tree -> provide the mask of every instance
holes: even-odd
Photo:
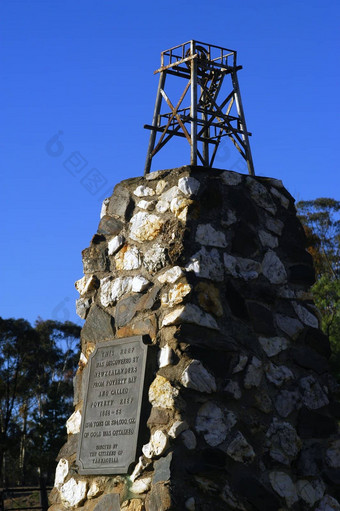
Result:
[[[321,313],[323,330],[329,337],[333,353],[330,361],[336,376],[340,382],[340,202],[329,198],[319,198],[312,201],[301,201],[297,203],[298,214],[306,232],[308,250],[313,257],[317,279],[312,289],[314,300]]]
[[[53,472],[50,461],[55,459],[56,455],[64,440],[65,430],[64,424],[71,411],[72,405],[72,378],[76,367],[79,351],[80,326],[68,322],[44,321],[39,319],[33,328],[26,320],[0,319],[0,471],[3,483],[37,483],[38,474],[44,472],[51,479]]]

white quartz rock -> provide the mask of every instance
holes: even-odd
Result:
[[[138,269],[141,265],[142,262],[141,255],[137,247],[133,246],[126,246],[121,250],[119,251],[115,257],[116,265],[117,270],[131,270]]]
[[[267,379],[275,385],[275,386],[280,387],[284,383],[289,380],[295,378],[291,370],[284,365],[278,366],[270,362],[266,366],[265,370]]]
[[[224,391],[233,396],[237,400],[241,398],[242,394],[239,384],[235,381],[229,380],[229,381],[224,388]]]
[[[55,479],[54,486],[59,489],[62,485],[68,473],[69,469],[69,464],[67,460],[63,458],[61,458],[58,463],[57,468],[56,466]]]
[[[132,292],[136,292],[136,293],[140,292],[144,290],[150,285],[150,281],[145,278],[141,276],[136,276],[132,278],[131,283],[131,288]]]
[[[262,362],[256,357],[253,357],[252,360],[247,369],[244,381],[244,387],[247,389],[254,387],[258,387],[260,384],[262,378],[263,372]]]
[[[259,341],[263,350],[264,350],[268,357],[272,357],[287,349],[289,346],[289,341],[286,339],[282,337],[273,337],[269,338],[263,337],[259,337]]]
[[[223,232],[215,230],[215,228],[210,224],[201,224],[197,226],[195,241],[203,245],[214,246],[214,247],[225,248],[227,245],[225,234]]]
[[[293,307],[299,318],[304,324],[313,328],[317,328],[319,327],[319,323],[317,317],[315,316],[303,306],[295,302],[293,302]]]
[[[240,354],[239,357],[238,363],[237,364],[234,368],[232,372],[232,374],[235,374],[242,371],[245,367],[247,363],[248,359],[249,358],[245,355]]]
[[[149,389],[149,402],[155,407],[166,409],[174,409],[175,400],[179,393],[178,389],[172,386],[170,382],[165,378],[163,376],[157,375],[155,379],[151,385]]]
[[[116,279],[112,282],[111,289],[111,301],[114,303],[125,294],[131,291],[133,278],[131,277],[122,277]]]
[[[192,496],[185,501],[185,508],[189,511],[195,511],[196,509],[195,504],[195,500]]]
[[[183,177],[179,179],[178,183],[178,187],[184,195],[190,196],[192,195],[196,195],[198,191],[200,186],[200,182],[196,179],[192,177]]]
[[[333,497],[329,495],[325,495],[319,503],[317,509],[316,507],[315,511],[340,511],[340,505],[338,501]]]
[[[79,410],[76,410],[70,417],[66,422],[67,434],[75,434],[80,432],[81,418],[81,414]]]
[[[262,230],[260,230],[259,233],[259,237],[263,247],[268,248],[276,248],[278,245],[278,238],[267,232]]]
[[[196,449],[197,443],[196,437],[194,433],[190,430],[188,429],[181,434],[181,439],[184,445],[188,450],[192,450]]]
[[[172,364],[172,362],[174,354],[173,350],[171,349],[169,345],[166,345],[161,348],[159,355],[159,366],[160,368],[165,367]]]
[[[123,245],[125,241],[125,240],[124,236],[120,235],[118,235],[114,237],[108,242],[108,255],[112,255],[116,253]]]
[[[221,174],[222,181],[227,185],[234,186],[240,184],[242,180],[242,176],[239,174],[235,172],[231,171],[223,171]]]
[[[159,200],[161,201],[158,201],[155,208],[157,212],[161,213],[165,213],[169,208],[170,204],[168,201],[164,200]]]
[[[228,216],[224,217],[225,216],[221,217],[221,225],[224,227],[228,227],[236,222],[237,220],[236,214],[232,210],[228,210],[224,213]]]
[[[112,278],[109,276],[100,280],[100,301],[103,306],[103,307],[107,307],[111,305],[113,301],[112,296],[112,288],[113,282]]]
[[[284,265],[278,257],[273,251],[269,250],[265,255],[262,264],[262,271],[264,276],[273,284],[281,284],[287,281],[287,274]]]
[[[253,199],[257,204],[259,206],[267,211],[273,215],[277,214],[276,213],[277,209],[271,196],[267,190],[266,187],[257,181],[252,177],[247,177],[247,184],[249,188],[250,193]]]
[[[147,461],[143,456],[140,456],[138,462],[135,467],[130,477],[131,481],[134,482],[143,472],[151,463],[151,461]]]
[[[279,328],[288,335],[288,336],[293,338],[297,336],[303,328],[303,324],[297,319],[286,316],[280,314],[276,314],[275,317],[276,323]]]
[[[211,446],[214,447],[220,444],[225,440],[226,436],[236,422],[236,416],[231,412],[223,412],[222,409],[212,402],[207,402],[199,409],[196,420],[196,431],[203,433],[205,441]]]
[[[155,207],[156,202],[154,201],[141,200],[137,203],[137,207],[138,207],[141,209],[148,211],[153,210]]]
[[[156,189],[156,194],[159,195],[162,193],[167,185],[167,182],[164,180],[160,180],[157,182]]]
[[[311,375],[301,379],[299,383],[302,393],[302,399],[303,403],[307,408],[312,409],[317,409],[323,407],[329,403],[327,396],[321,387],[318,381]]]
[[[207,371],[199,360],[192,360],[186,368],[182,374],[181,378],[181,382],[185,388],[191,388],[200,392],[204,392],[209,393],[216,392],[216,382],[214,377]]]
[[[107,213],[108,206],[110,199],[111,198],[105,198],[103,201],[100,214],[100,219],[102,219]]]
[[[272,187],[271,186],[270,191],[272,194],[273,195],[280,200],[282,206],[286,209],[288,208],[289,204],[289,199],[279,192],[276,188]]]
[[[140,197],[152,196],[156,194],[155,193],[153,189],[149,187],[142,185],[141,185],[137,187],[133,193],[137,196]]]
[[[313,506],[316,502],[320,500],[324,494],[325,490],[325,486],[322,480],[314,480],[310,481],[306,480],[299,480],[296,485],[297,491],[300,498],[306,502],[309,506]]]
[[[96,289],[98,280],[97,279],[94,275],[89,275],[87,274],[81,279],[75,282],[75,286],[80,295],[82,296],[91,291],[95,289]]]
[[[151,458],[155,456],[159,456],[165,451],[168,446],[168,442],[169,440],[167,435],[161,430],[156,430],[151,436],[149,443],[143,446],[142,451],[147,458]]]
[[[183,302],[184,297],[188,295],[192,290],[192,286],[187,283],[180,282],[180,283],[175,284],[172,288],[168,290],[168,292],[163,293],[161,297],[161,301],[163,306],[172,307],[179,304]]]
[[[165,201],[169,203],[175,198],[181,195],[179,188],[176,186],[174,186],[168,190],[161,195],[160,198],[161,201]]]
[[[224,256],[224,265],[227,273],[237,278],[241,278],[247,281],[252,280],[257,278],[261,270],[261,265],[256,261],[239,257],[235,257],[225,253]]]
[[[274,233],[278,235],[281,235],[284,225],[284,224],[281,220],[274,218],[268,216],[266,220],[266,225],[267,229]]]
[[[87,498],[90,499],[95,497],[102,493],[102,490],[98,481],[94,480],[91,481],[89,489],[87,493]]]
[[[159,216],[145,212],[138,212],[131,218],[130,223],[130,237],[134,240],[139,242],[146,241],[150,241],[156,238],[161,231],[164,224],[164,220],[159,217]]]
[[[182,323],[191,323],[206,327],[215,330],[220,330],[214,318],[209,314],[201,310],[198,306],[191,304],[187,304],[174,310],[163,317],[162,326],[174,325]]]
[[[178,279],[184,275],[183,271],[182,270],[179,266],[174,266],[157,277],[158,281],[163,284],[166,283],[175,283]]]
[[[177,438],[180,434],[188,429],[188,423],[187,425],[186,421],[180,421],[178,420],[174,422],[168,432],[168,435],[172,438]]]
[[[326,454],[326,462],[330,467],[335,468],[340,468],[340,439],[335,439],[337,440],[332,441],[329,448],[327,449]]]
[[[191,257],[189,262],[186,266],[186,271],[193,271],[199,277],[206,278],[215,281],[222,281],[224,276],[224,268],[220,258],[219,253],[215,248],[209,251],[203,246],[200,250]]]
[[[275,418],[274,418],[266,434],[267,438],[269,439],[270,451],[270,456],[275,460],[286,465],[290,464],[292,459],[296,457],[300,450],[301,446],[301,441],[292,425],[287,422],[282,422]]]
[[[275,492],[279,495],[285,499],[288,506],[292,506],[298,499],[296,488],[292,480],[289,475],[284,472],[278,471],[270,472],[269,477],[271,484]]]
[[[255,453],[253,448],[247,441],[241,432],[237,432],[235,437],[230,443],[227,449],[227,454],[236,461],[241,462],[246,464],[252,461],[255,457]]]
[[[87,486],[87,482],[82,480],[76,481],[73,477],[61,487],[60,492],[61,499],[63,504],[71,507],[75,507],[81,504],[85,500],[86,496]]]
[[[290,391],[283,389],[278,395],[275,401],[275,407],[279,414],[283,417],[287,417],[295,410],[299,409],[301,406],[300,401],[301,403],[301,398],[298,390]]]
[[[146,492],[150,489],[151,485],[151,482],[152,478],[150,477],[147,477],[136,480],[131,486],[130,489],[131,493],[136,494],[141,494]]]
[[[158,243],[154,243],[149,249],[144,252],[144,259],[143,263],[148,272],[152,274],[157,272],[161,270],[166,264],[167,260],[167,252],[164,246]]]

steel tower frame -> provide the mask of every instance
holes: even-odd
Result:
[[[159,75],[159,81],[153,117],[152,125],[144,125],[145,129],[151,129],[144,174],[150,173],[152,159],[173,136],[185,137],[190,145],[191,151],[190,164],[196,166],[198,161],[205,167],[212,168],[218,148],[223,137],[229,137],[247,164],[249,175],[255,175],[249,140],[251,134],[247,130],[237,74],[242,67],[236,64],[236,51],[197,41],[192,40],[161,52],[161,67],[153,73]],[[179,99],[174,106],[165,90],[165,83],[168,75],[173,75],[186,80],[186,85]],[[219,94],[229,78],[228,92],[220,99]],[[190,88],[190,106],[182,105]],[[165,113],[160,113],[163,105],[168,109]],[[210,154],[210,145],[212,149]]]

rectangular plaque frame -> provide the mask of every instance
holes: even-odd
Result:
[[[106,342],[98,343],[89,358],[87,370],[87,375],[77,456],[77,462],[80,474],[93,474],[102,475],[127,473],[130,464],[135,461],[143,393],[147,352],[148,347],[143,342],[142,336],[135,336],[126,338],[116,339]]]

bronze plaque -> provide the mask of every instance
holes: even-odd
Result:
[[[88,362],[88,381],[84,401],[77,461],[80,474],[122,474],[127,473],[129,465],[135,460],[145,371],[147,347],[143,342],[141,335],[97,344]]]

